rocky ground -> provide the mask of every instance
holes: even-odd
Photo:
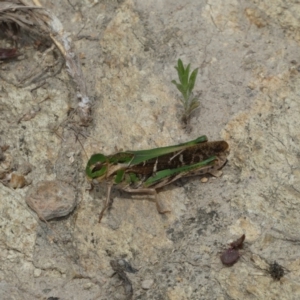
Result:
[[[55,49],[45,54],[51,44],[41,48],[28,45],[20,48],[18,58],[0,63],[0,170],[10,170],[9,177],[1,178],[0,189],[0,299],[129,299],[133,290],[132,299],[300,299],[300,233],[300,156],[299,151],[300,97],[300,6],[297,1],[171,0],[84,0],[40,1],[42,5],[53,12],[70,34],[80,59],[89,97],[92,101],[90,125],[84,127],[76,117],[77,107],[76,91],[65,68],[63,59]],[[225,139],[230,146],[230,154],[222,176],[203,183],[196,177],[179,181],[162,189],[159,194],[162,203],[171,213],[159,215],[149,196],[131,195],[117,191],[113,191],[114,203],[99,225],[98,217],[105,199],[105,185],[96,186],[92,191],[85,175],[85,166],[90,155],[98,152],[110,154],[120,150],[135,150],[165,146],[187,141],[205,134],[211,140]],[[187,132],[180,121],[181,107],[177,90],[170,80],[178,78],[174,67],[179,58],[199,69],[195,92],[201,93],[199,110],[191,117],[191,131]],[[64,217],[47,221],[27,206],[28,196],[41,194],[64,202],[71,213]],[[223,266],[219,255],[243,233],[246,237],[240,259],[231,267]],[[47,71],[45,80],[28,85],[19,83],[39,67]],[[110,261],[129,262],[137,272],[127,274],[125,280],[122,271],[115,275]],[[1,40],[1,47],[9,47],[7,40]]]

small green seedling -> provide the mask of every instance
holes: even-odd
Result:
[[[178,65],[174,67],[177,70],[180,83],[178,83],[174,80],[171,82],[176,85],[177,89],[179,90],[182,95],[181,101],[183,105],[183,111],[182,120],[187,127],[189,124],[189,120],[192,113],[194,111],[198,108],[200,104],[198,98],[200,97],[194,95],[192,91],[194,87],[198,71],[198,68],[194,69],[190,76],[190,65],[189,63],[185,69],[181,59],[178,59]]]

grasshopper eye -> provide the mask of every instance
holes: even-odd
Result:
[[[92,169],[92,173],[96,172],[97,171],[101,170],[104,164],[102,163],[96,163],[94,167]]]
[[[107,171],[107,166],[103,163],[98,163],[91,169],[90,176],[92,178],[97,178],[103,176]]]

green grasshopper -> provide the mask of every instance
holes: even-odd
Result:
[[[209,173],[213,175],[224,166],[227,160],[228,150],[228,144],[224,141],[218,141],[208,142],[207,136],[202,136],[194,140],[184,143],[172,146],[158,148],[146,150],[121,152],[111,155],[95,154],[90,157],[86,167],[86,173],[89,178],[96,179],[100,182],[107,182],[107,194],[106,203],[99,216],[99,223],[105,211],[109,207],[111,189],[113,186],[121,190],[131,193],[145,193],[155,195],[156,206],[159,213],[165,213],[170,211],[162,210],[158,201],[157,190],[171,183],[180,178],[204,174]]]

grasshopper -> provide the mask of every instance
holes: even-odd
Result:
[[[228,149],[228,144],[224,141],[216,141],[208,142],[207,136],[201,136],[194,140],[184,143],[172,146],[158,148],[146,150],[121,152],[111,155],[106,156],[100,153],[92,155],[89,160],[86,167],[86,174],[91,179],[96,179],[100,182],[107,182],[107,194],[106,203],[99,216],[99,223],[105,211],[109,207],[111,189],[113,186],[121,190],[131,193],[144,193],[154,195],[158,212],[163,214],[170,211],[163,210],[158,203],[157,190],[171,183],[180,178],[191,176],[202,175],[208,173],[215,175],[217,170],[221,169],[227,161]]]

